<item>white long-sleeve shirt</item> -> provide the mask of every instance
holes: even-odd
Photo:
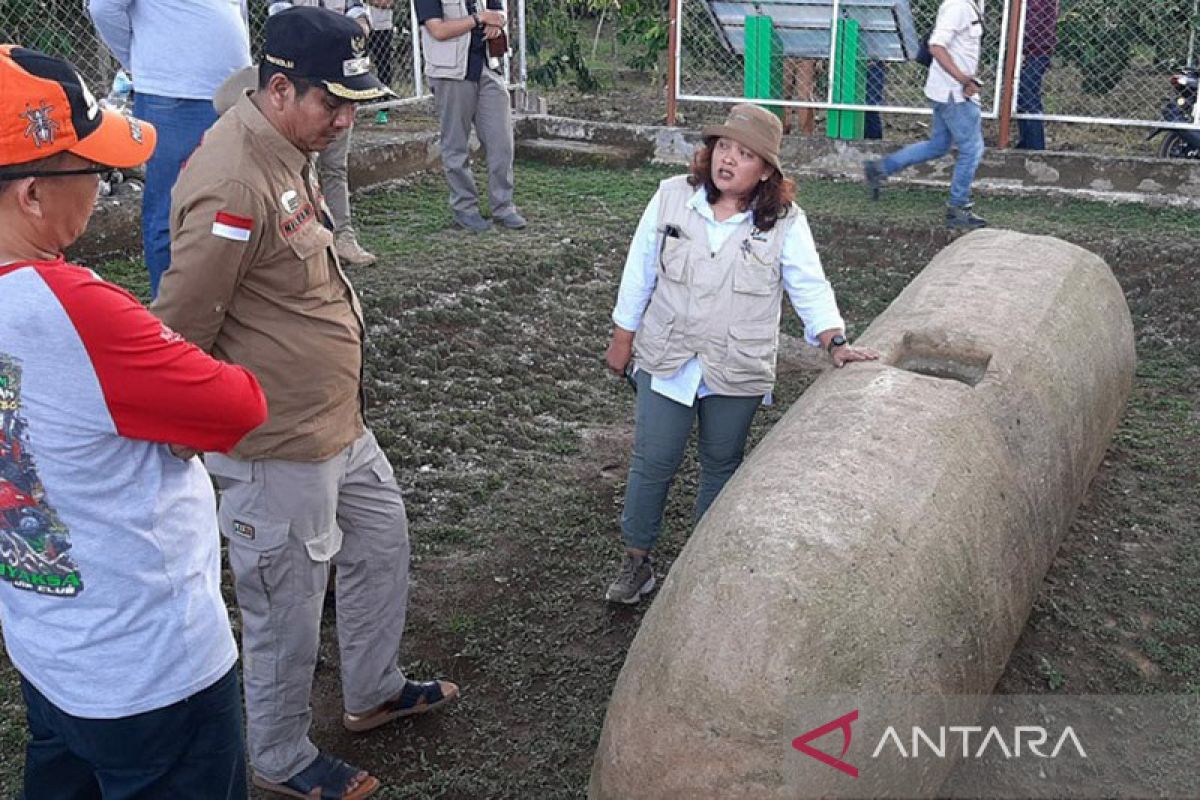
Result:
[[[803,215],[792,224],[785,237],[780,257],[781,275],[785,291],[795,311],[804,324],[806,340],[813,344],[818,344],[817,334],[830,329],[844,329],[844,323],[838,309],[832,288],[825,276],[807,220]],[[658,229],[660,194],[656,192],[644,211],[629,250],[612,319],[617,326],[630,331],[638,330],[657,283]],[[697,397],[703,397],[710,393],[704,384],[700,361],[694,356],[671,378],[653,377],[652,390],[688,405]],[[717,221],[702,187],[688,201],[688,206],[704,219],[710,251],[715,253],[751,212],[741,212],[721,221]]]
[[[967,75],[975,75],[978,68],[983,30],[983,12],[984,0],[944,0],[939,8],[934,28],[929,37],[929,44],[944,47],[957,67]],[[935,102],[962,102],[966,99],[961,85],[935,60],[930,67],[925,86],[925,95]],[[980,99],[977,93],[970,100],[978,104]]]

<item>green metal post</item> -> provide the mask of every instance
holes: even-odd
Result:
[[[782,65],[780,43],[775,33],[772,18],[764,15],[747,15],[745,19],[744,95],[746,98],[775,99],[780,98],[782,94]],[[770,109],[782,117],[784,109],[777,107]]]

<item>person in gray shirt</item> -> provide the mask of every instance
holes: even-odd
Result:
[[[153,296],[157,295],[159,281],[170,265],[169,213],[171,192],[181,167],[217,117],[211,102],[217,89],[231,75],[250,64],[246,0],[89,0],[87,7],[100,36],[135,82],[133,114],[155,125],[159,136],[157,149],[147,165],[142,208],[143,248]]]

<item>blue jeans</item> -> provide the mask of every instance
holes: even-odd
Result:
[[[170,265],[170,239],[169,230],[172,189],[182,166],[199,144],[204,133],[218,119],[211,100],[190,100],[135,93],[133,115],[154,125],[158,135],[157,146],[146,167],[145,189],[142,200],[142,229],[145,260],[149,275],[152,297],[156,296],[161,278]]]
[[[26,750],[23,797],[32,800],[153,800],[168,798],[204,800],[244,800],[247,796],[242,709],[236,667],[214,684],[170,706],[129,717],[114,719],[88,719],[70,716],[55,706],[22,677],[21,688],[26,705],[30,738]]]
[[[635,439],[622,517],[622,526],[625,543],[631,549],[650,550],[658,539],[668,491],[679,468],[694,421],[699,420],[700,484],[695,506],[694,521],[700,519],[741,463],[752,418],[762,401],[762,396],[738,397],[711,395],[698,400],[690,408],[651,391],[651,374],[640,370],[636,377],[638,386],[635,416]]]
[[[1017,113],[1043,114],[1042,89],[1043,81],[1050,64],[1050,55],[1026,57],[1022,63],[1020,81],[1017,99]],[[1044,127],[1042,120],[1033,120],[1019,119],[1018,123],[1019,129],[1019,139],[1017,147],[1021,149],[1038,150],[1045,149]]]
[[[970,100],[961,102],[933,102],[933,123],[931,137],[926,141],[912,144],[884,158],[881,163],[884,173],[890,175],[912,165],[936,159],[948,153],[952,145],[957,148],[958,153],[951,183],[949,204],[957,208],[970,205],[970,188],[984,151],[981,123],[981,108]]]

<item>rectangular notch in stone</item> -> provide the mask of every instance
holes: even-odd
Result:
[[[935,378],[960,382],[974,387],[985,375],[991,360],[991,354],[969,344],[953,343],[943,335],[934,336],[909,332],[904,335],[899,353],[893,361],[893,365],[900,369]]]

